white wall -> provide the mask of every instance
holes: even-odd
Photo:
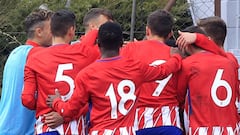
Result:
[[[224,45],[226,50],[230,51],[231,52],[237,57],[239,62],[240,62],[240,0],[221,0],[221,18],[226,22],[227,26],[227,31],[228,29],[226,40]]]

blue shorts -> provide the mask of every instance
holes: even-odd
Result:
[[[183,135],[183,131],[179,128],[174,126],[160,126],[158,127],[149,128],[141,129],[136,131],[136,135]]]
[[[47,132],[39,134],[37,135],[61,135],[57,132],[59,131],[50,131],[48,132]]]

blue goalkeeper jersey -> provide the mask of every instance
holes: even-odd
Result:
[[[33,111],[29,110],[22,105],[21,99],[21,95],[23,87],[24,81],[24,68],[28,54],[30,50],[33,46],[27,45],[23,45],[14,49],[9,56],[7,60],[4,68],[2,84],[2,91],[0,103],[0,135],[33,135],[34,133],[35,115],[35,111]]]

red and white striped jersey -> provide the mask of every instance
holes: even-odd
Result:
[[[66,119],[65,124],[61,126],[56,129],[52,129],[48,128],[46,124],[43,124],[44,120],[43,115],[54,110],[46,104],[46,100],[49,95],[54,95],[56,89],[60,92],[62,100],[67,101],[72,95],[75,87],[74,80],[78,72],[96,60],[99,56],[99,52],[97,52],[93,44],[95,42],[90,43],[83,41],[82,43],[74,45],[64,44],[60,44],[48,47],[40,50],[32,55],[29,56],[25,67],[24,78],[24,89],[22,93],[22,103],[28,108],[32,110],[36,110],[36,118],[37,120],[35,128],[38,134],[48,131],[54,130],[58,130],[60,133],[69,134],[84,132],[85,129],[83,127],[84,124],[82,116],[80,114],[85,114],[80,112],[71,119]],[[95,36],[96,39],[97,32],[93,33],[89,33],[92,39]]]
[[[43,123],[44,119],[44,117],[42,116],[38,117],[38,118],[35,125],[35,130],[36,134],[47,133],[45,132],[54,131],[59,131],[57,132],[61,135],[86,135],[87,126],[86,125],[86,116],[84,115],[80,116],[79,118],[66,123],[62,124],[54,129],[49,128],[46,124]]]
[[[135,119],[135,128],[138,129],[168,125],[176,126],[181,128],[180,124],[179,113],[178,109],[179,103],[177,99],[177,74],[171,74],[166,78],[162,80],[156,80],[151,82],[145,83],[139,88],[140,92],[139,98],[137,104],[136,102],[137,108]],[[156,40],[142,40],[144,41],[133,42],[123,47],[121,51],[121,55],[136,59],[153,66],[156,66],[162,64],[170,58],[170,47],[163,43]]]

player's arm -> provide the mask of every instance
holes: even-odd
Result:
[[[202,34],[196,33],[197,38],[196,39],[195,44],[200,47],[204,49],[205,50],[209,51],[213,53],[221,55],[225,57],[226,57],[226,55],[224,51],[219,47],[218,46],[216,43],[204,35]]]
[[[81,38],[81,41],[74,44],[72,45],[83,45],[92,46],[96,45],[96,41],[98,34],[98,30],[93,30],[89,32],[85,35],[83,36],[85,37]]]
[[[75,80],[75,86],[76,86],[72,96],[69,100],[65,102],[61,100],[60,96],[53,95],[49,95],[47,100],[47,104],[50,106],[57,112],[62,116],[63,116],[65,122],[73,120],[76,116],[79,116],[79,112],[83,110],[85,106],[88,102],[88,93],[84,87],[84,83],[79,75],[80,74],[78,74]]]
[[[184,108],[185,98],[187,93],[188,81],[189,75],[188,70],[184,63],[185,62],[183,62],[181,70],[179,71],[177,77],[178,75],[177,91],[177,100],[178,98],[180,108],[184,109],[182,108]]]
[[[143,70],[142,68],[144,75],[144,77],[146,82],[153,81],[159,79],[157,80],[161,80],[165,78],[170,75],[170,74],[178,71],[178,69],[179,71],[181,67],[181,63],[182,57],[178,54],[174,54],[174,55],[164,63],[159,65],[143,65]]]
[[[35,110],[36,109],[37,91],[37,84],[36,77],[35,73],[31,68],[29,60],[28,61],[25,67],[24,72],[24,86],[23,91],[21,96],[22,100],[22,104],[26,107],[31,110]]]
[[[210,52],[226,57],[226,55],[224,51],[219,47],[215,44],[215,42],[209,39],[209,38],[202,34],[196,33],[183,32],[179,32],[180,35],[177,40],[176,43],[181,50],[185,50],[183,49],[185,48],[189,45],[193,44],[194,43],[199,47]]]

